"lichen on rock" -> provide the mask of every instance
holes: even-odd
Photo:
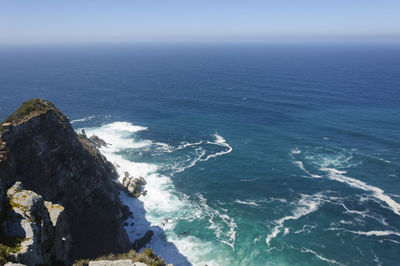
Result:
[[[57,214],[53,214],[54,223],[53,223],[46,205],[42,197],[34,192],[29,190],[24,190],[20,182],[16,182],[7,192],[7,199],[9,203],[9,207],[6,211],[6,216],[3,220],[1,226],[1,232],[5,237],[21,239],[20,248],[9,254],[9,258],[15,262],[25,263],[31,265],[43,264],[50,265],[58,262],[66,262],[70,243],[70,239],[63,214],[63,207]],[[52,206],[51,201],[46,204]]]
[[[146,182],[143,177],[135,178],[130,176],[128,172],[125,172],[125,174],[122,180],[122,185],[127,193],[131,196],[136,198],[140,196],[141,194],[145,194],[146,192],[147,191],[143,191],[143,187],[146,183]]]

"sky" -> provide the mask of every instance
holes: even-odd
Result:
[[[26,43],[135,42],[178,42],[249,41],[334,40],[338,39],[349,40],[400,40],[400,0],[245,0],[80,0],[0,0],[0,44]]]

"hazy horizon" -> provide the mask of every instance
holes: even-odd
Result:
[[[32,2],[18,2],[7,0],[0,2],[0,44],[77,43],[131,43],[154,42],[163,43],[182,42],[287,42],[374,41],[400,41],[400,18],[398,14],[400,2],[396,1],[338,1],[332,2],[308,0],[297,3],[286,1],[273,2],[267,1],[253,1],[244,3],[240,1],[204,1],[200,2],[176,0],[167,2],[157,1],[133,1],[119,0],[110,2],[102,0],[94,2],[82,1],[58,1],[40,0]]]

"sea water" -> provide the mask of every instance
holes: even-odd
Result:
[[[93,45],[1,47],[0,52],[0,116],[3,120],[25,100],[35,97],[42,97],[52,101],[68,115],[74,128],[79,132],[83,127],[89,136],[95,134],[110,144],[100,150],[115,166],[121,178],[126,172],[135,177],[144,177],[146,194],[134,199],[121,192],[121,199],[135,214],[125,222],[125,227],[132,241],[144,235],[147,230],[153,230],[154,235],[149,246],[169,263],[182,265],[398,265],[400,256],[400,47],[393,44],[355,44],[203,44]]]

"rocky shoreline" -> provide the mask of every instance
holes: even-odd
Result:
[[[161,259],[149,251],[145,254],[132,253],[146,245],[151,240],[152,232],[147,232],[143,238],[130,243],[122,223],[131,214],[121,202],[119,195],[121,190],[133,197],[137,197],[144,192],[145,179],[132,177],[126,172],[121,185],[117,180],[117,174],[113,165],[99,152],[98,148],[108,145],[105,141],[95,136],[87,137],[84,131],[79,135],[73,130],[67,117],[51,103],[42,99],[33,99],[25,103],[0,125],[0,198],[1,204],[0,213],[0,263],[4,264],[8,261],[30,265],[70,265],[75,261],[85,259],[82,265],[100,265],[99,262],[91,264],[88,259],[93,259],[109,254],[129,254],[133,256],[122,256],[128,264],[100,264],[104,265],[133,265],[135,259],[156,265],[166,265]]]

